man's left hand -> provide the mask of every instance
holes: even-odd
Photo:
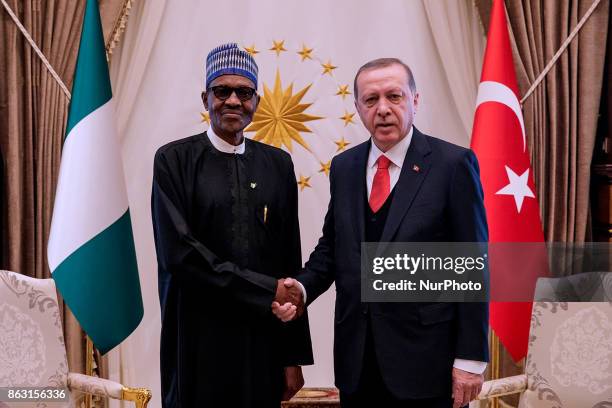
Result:
[[[482,374],[475,374],[453,367],[452,372],[452,384],[453,408],[459,408],[468,405],[470,401],[475,400],[482,388],[484,377]]]
[[[282,401],[287,401],[291,399],[304,385],[304,381],[302,373],[302,370],[300,366],[293,366],[289,367],[285,367],[285,385],[282,398]]]

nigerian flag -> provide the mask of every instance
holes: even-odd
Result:
[[[65,137],[48,247],[48,260],[52,275],[61,294],[83,328],[100,352],[105,353],[120,343],[137,327],[143,316],[143,307],[126,189],[116,128],[114,107],[97,0],[87,0]]]

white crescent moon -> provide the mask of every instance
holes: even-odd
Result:
[[[514,92],[508,87],[502,83],[491,81],[484,81],[479,84],[476,106],[476,110],[480,104],[487,102],[497,102],[507,106],[514,112],[521,126],[523,141],[523,150],[526,151],[526,136],[520,104]]]

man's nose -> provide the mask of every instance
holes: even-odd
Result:
[[[390,114],[391,111],[389,106],[388,105],[385,101],[380,101],[378,106],[377,109],[377,114],[380,116],[384,117]]]
[[[239,106],[241,105],[241,101],[240,100],[237,96],[235,90],[234,92],[233,90],[228,99],[226,99],[225,103],[226,105],[235,106]]]

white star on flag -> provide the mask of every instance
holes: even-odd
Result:
[[[529,167],[524,173],[519,176],[509,167],[505,166],[509,181],[508,185],[496,192],[499,195],[513,195],[517,207],[517,211],[520,213],[522,206],[524,197],[536,198],[534,194],[527,184],[528,183]]]

